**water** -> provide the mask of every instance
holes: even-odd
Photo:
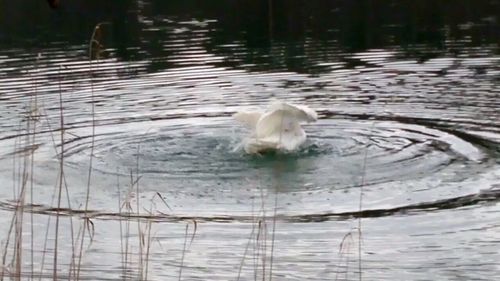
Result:
[[[264,270],[255,260],[264,250],[255,245],[257,219],[265,213],[268,230],[266,252],[269,259],[273,223],[269,217],[276,213],[273,253],[273,278],[280,280],[358,280],[357,221],[362,218],[362,278],[368,280],[493,280],[500,275],[499,265],[500,129],[500,72],[498,6],[497,1],[456,1],[452,3],[389,1],[382,3],[341,1],[247,2],[153,1],[63,1],[57,10],[50,10],[45,3],[3,2],[0,6],[6,15],[0,27],[0,159],[2,223],[2,238],[5,242],[14,204],[12,198],[20,191],[24,152],[34,149],[33,183],[33,218],[35,274],[39,274],[42,252],[47,252],[44,276],[51,276],[54,232],[54,189],[59,179],[59,152],[64,147],[64,172],[69,196],[61,204],[76,223],[85,201],[89,161],[92,153],[90,208],[95,230],[94,241],[84,257],[81,275],[91,279],[123,280],[123,274],[135,277],[136,271],[124,272],[121,259],[119,206],[131,184],[139,177],[139,194],[128,194],[134,208],[139,197],[141,216],[154,216],[153,241],[148,278],[154,280],[177,280],[184,251],[182,278],[193,280],[236,280],[249,238],[253,237],[242,271],[243,281],[269,273],[270,259]],[[264,107],[274,98],[307,105],[319,112],[319,121],[305,126],[308,142],[295,154],[248,156],[237,146],[248,132],[229,116],[238,110]],[[66,274],[71,253],[70,221],[64,217],[60,234],[61,274]],[[88,41],[96,24],[104,21],[96,37],[101,46],[90,66],[88,59]],[[25,133],[31,104],[36,134],[33,146],[25,147]],[[183,250],[186,223],[193,229],[196,220],[196,236],[187,250]],[[129,234],[133,242],[132,269],[137,268],[137,225]],[[31,248],[30,215],[26,214],[26,249]],[[63,104],[64,146],[60,141],[60,100]],[[25,252],[25,273],[31,272],[30,251]],[[44,251],[45,231],[50,217],[48,247]],[[95,120],[95,139],[92,147],[93,116]],[[167,204],[157,198],[160,193]]]

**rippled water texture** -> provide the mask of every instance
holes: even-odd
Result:
[[[258,264],[256,257],[267,251],[269,261],[272,237],[273,280],[358,280],[360,267],[364,280],[493,280],[500,275],[500,183],[500,106],[499,3],[495,1],[455,1],[451,3],[424,1],[312,1],[221,1],[150,1],[62,1],[58,10],[52,10],[43,2],[35,4],[26,1],[1,3],[0,38],[0,204],[3,216],[2,242],[8,237],[8,226],[15,207],[13,195],[21,191],[23,170],[26,153],[33,152],[33,196],[27,196],[25,249],[28,257],[32,232],[37,269],[41,263],[46,226],[54,224],[54,188],[59,182],[61,150],[64,157],[64,213],[76,219],[84,208],[89,167],[91,176],[89,208],[95,230],[94,240],[83,261],[82,275],[90,279],[122,280],[125,273],[136,278],[135,271],[124,273],[120,247],[121,228],[118,208],[123,202],[140,200],[140,216],[154,216],[155,245],[150,257],[150,280],[177,280],[181,261],[185,280],[236,280],[244,254],[248,257],[242,268],[242,280],[250,280],[270,270]],[[303,125],[309,137],[298,152],[246,156],[240,142],[249,132],[230,117],[239,110],[264,109],[272,98],[309,106],[318,112],[319,122]],[[61,273],[67,268],[71,254],[71,226],[65,217],[60,234]],[[267,218],[267,249],[248,243],[261,216]],[[185,225],[195,220],[197,229],[192,244],[185,251]],[[92,51],[93,62],[88,61],[88,41],[96,24],[101,22]],[[358,264],[358,225],[362,225],[361,268]],[[51,260],[46,262],[44,274],[50,278]],[[137,183],[131,195],[125,196],[133,181]],[[64,141],[60,141],[61,123],[65,124]],[[136,228],[129,235],[137,242]],[[165,201],[151,199],[161,194]],[[32,219],[34,232],[28,231]],[[49,245],[47,256],[54,255]],[[29,260],[24,271],[30,272]]]

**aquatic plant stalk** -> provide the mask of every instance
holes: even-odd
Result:
[[[361,251],[362,247],[362,215],[358,216],[358,264],[359,276],[359,280],[362,281],[362,255]],[[367,159],[368,151],[369,144],[367,144],[365,148],[365,151],[363,159],[362,174],[360,189],[359,198],[359,213],[361,214],[362,210],[363,198],[363,188],[365,184],[366,168]],[[375,123],[372,123],[372,127],[373,125]]]
[[[63,105],[62,92],[60,78],[60,68],[59,71],[59,103],[60,109],[59,107],[60,117],[60,158],[59,167],[60,171],[59,178],[59,183],[57,203],[56,217],[55,234],[53,266],[53,279],[57,280],[58,247],[59,223],[60,219],[59,214],[61,206],[62,191],[63,185],[64,163],[64,114]]]
[[[36,126],[38,119],[38,103],[37,80],[36,80],[38,72],[33,83],[34,89],[33,95],[30,99],[30,119],[33,120],[33,130],[31,142],[34,146],[36,139]],[[32,211],[30,213],[30,238],[31,236],[30,245],[30,264],[31,280],[34,280],[34,219],[34,215]],[[34,202],[34,192],[33,194],[34,186],[34,171],[35,151],[34,148],[31,152],[30,169],[30,205],[33,206]],[[38,71],[38,55],[37,57],[35,67]]]
[[[42,252],[42,256],[40,264],[40,273],[39,280],[42,280],[43,271],[45,263],[45,256],[47,252],[47,244],[51,221],[52,216],[48,216],[47,222],[47,226],[44,237],[44,244]],[[41,116],[45,116],[45,120],[48,128],[55,153],[59,154],[57,147],[56,138],[53,133],[53,130],[48,115],[45,111]],[[72,245],[72,253],[74,253],[74,243],[73,220],[71,216],[69,217],[70,223],[71,229],[70,229]],[[68,188],[65,176],[63,173],[63,178],[65,186],[66,195],[67,195],[68,206],[71,210],[71,207]],[[54,192],[51,199],[50,206],[53,206],[56,197],[57,191],[57,183],[54,187]],[[57,177],[59,180],[59,173]],[[44,108],[44,105],[41,106]],[[61,171],[58,172],[61,173]]]
[[[183,249],[182,253],[180,266],[179,271],[179,275],[178,280],[181,281],[182,277],[182,272],[184,261],[187,244],[187,240],[189,224],[187,224],[185,230],[185,237],[183,245]]]
[[[271,250],[270,257],[269,276],[269,281],[273,280],[272,279],[273,261],[274,254],[275,240],[276,225],[277,217],[277,212],[278,198],[279,190],[276,190],[274,205],[273,221],[273,225],[271,241]]]
[[[85,219],[84,223],[89,223],[87,220],[87,215],[90,196],[90,190],[92,174],[93,158],[95,142],[95,126],[96,128],[95,112],[94,89],[93,84],[92,51],[93,51],[92,47],[96,39],[95,37],[102,23],[98,23],[94,28],[89,44],[88,54],[89,56],[89,71],[90,87],[91,107],[92,129],[91,135],[90,154],[88,174],[87,181],[87,185],[84,210],[85,214]],[[77,269],[76,280],[79,280],[83,250],[83,246],[85,238],[85,227],[83,227],[79,250],[78,264]]]

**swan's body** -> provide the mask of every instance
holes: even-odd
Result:
[[[305,106],[299,105],[294,105],[278,101],[271,104],[265,113],[256,112],[239,112],[233,115],[234,118],[248,126],[252,131],[252,135],[244,142],[244,148],[247,153],[258,153],[270,150],[295,151],[306,139],[306,134],[300,125],[301,122],[313,122],[317,120],[317,115],[315,111]]]

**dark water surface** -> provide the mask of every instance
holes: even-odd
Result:
[[[126,274],[137,280],[137,224],[131,231],[132,270],[124,273],[120,248],[119,202],[130,200],[136,213],[136,198],[140,198],[140,216],[155,216],[148,280],[177,280],[183,254],[183,280],[236,280],[244,254],[246,258],[240,280],[262,279],[263,270],[269,276],[273,222],[269,217],[276,213],[276,229],[272,248],[273,280],[359,280],[357,233],[358,218],[362,218],[362,276],[364,280],[496,280],[500,275],[500,76],[500,5],[499,1],[146,1],[62,1],[58,10],[51,10],[45,1],[4,1],[0,3],[0,200],[2,216],[1,240],[5,243],[15,200],[21,189],[25,152],[34,151],[33,196],[26,196],[36,215],[25,214],[25,274],[31,274],[30,247],[33,238],[35,273],[39,276],[46,233],[49,224],[48,251],[43,275],[52,280],[54,186],[59,183],[59,153],[64,147],[64,173],[68,192],[62,204],[78,226],[78,210],[84,210],[88,172],[92,157],[90,203],[95,230],[94,241],[84,257],[81,275],[89,279],[122,280]],[[274,98],[310,106],[320,114],[318,122],[304,126],[309,138],[298,152],[286,155],[247,156],[238,146],[247,132],[229,116],[239,110],[264,107]],[[71,255],[70,221],[64,218],[59,236],[61,275],[66,273]],[[267,216],[267,242],[255,242],[257,219]],[[197,220],[197,234],[189,248],[184,251],[186,223]],[[93,43],[92,64],[88,60],[88,42],[97,23],[102,23]],[[60,100],[63,104],[64,144],[60,141]],[[27,123],[36,133],[27,147]],[[125,196],[139,173],[139,197],[136,188]],[[170,207],[153,197],[160,193]],[[264,251],[267,256],[266,268],[261,265]]]

